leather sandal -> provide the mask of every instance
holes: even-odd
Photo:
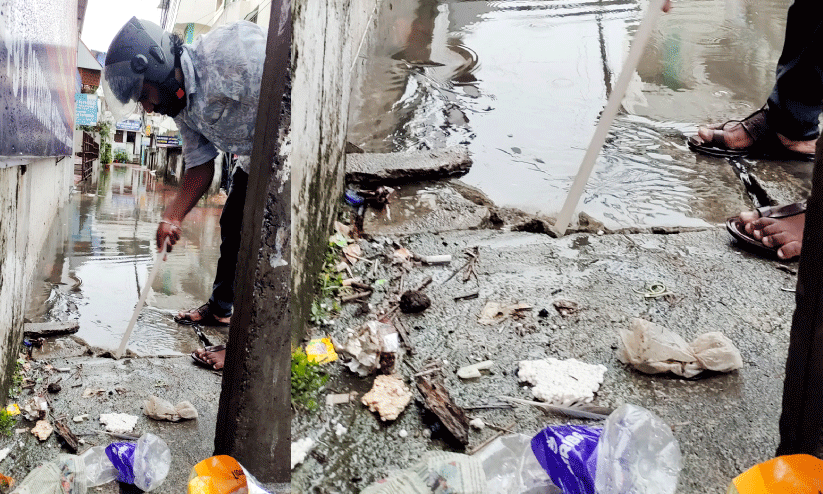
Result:
[[[186,312],[182,312],[174,317],[175,322],[188,325],[198,324],[208,326],[228,326],[230,323],[231,315],[224,317],[215,316],[212,312],[208,302],[199,307]]]

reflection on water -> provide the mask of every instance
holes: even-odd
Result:
[[[644,13],[645,3],[631,0],[573,2],[552,0],[496,1],[419,0],[385,8],[377,24],[379,41],[369,54],[364,77],[352,100],[349,140],[369,152],[386,152],[467,144],[475,163],[464,181],[486,192],[496,204],[549,215],[558,213],[628,50],[628,44]],[[774,81],[774,68],[781,49],[789,0],[682,0],[661,19],[634,79],[579,208],[613,226],[695,226],[716,223],[750,205],[742,185],[725,160],[699,158],[685,147],[685,139],[701,123],[745,116],[763,104]]]
[[[26,315],[31,321],[79,320],[80,325],[78,336],[97,347],[115,349],[125,331],[155,258],[154,233],[166,203],[173,198],[175,190],[158,182],[148,170],[132,165],[117,165],[101,172],[97,183],[75,192],[69,203],[56,218],[50,238],[39,264],[39,278],[35,277]],[[209,297],[219,251],[219,216],[221,208],[218,197],[204,199],[190,214],[183,225],[184,237],[168,257],[152,286],[152,290],[131,337],[129,347],[140,354],[164,354],[190,351],[198,342],[190,327],[175,324],[171,318],[179,309],[198,306]]]

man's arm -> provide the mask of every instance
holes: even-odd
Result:
[[[179,240],[181,232],[181,224],[186,215],[191,211],[210,186],[214,173],[214,160],[212,159],[204,164],[191,168],[184,173],[183,180],[175,197],[165,210],[163,215],[163,219],[158,227],[156,237],[158,251],[162,248],[163,243],[167,237],[170,243],[166,251],[171,251],[174,244]]]

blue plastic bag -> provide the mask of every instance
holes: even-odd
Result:
[[[133,443],[119,442],[115,442],[106,447],[105,451],[107,456],[118,472],[117,481],[129,484],[134,484],[135,476],[133,471],[136,445]]]
[[[594,473],[596,462],[596,449],[598,441],[602,432],[602,428],[572,425],[547,427],[531,439],[532,450],[541,466],[545,469],[554,484],[562,490],[563,494],[596,494]]]

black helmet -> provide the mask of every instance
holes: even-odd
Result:
[[[175,68],[179,63],[179,54],[171,35],[154,23],[133,17],[121,29],[114,38],[106,55],[103,84],[109,106],[116,121],[120,121],[135,111],[142,92],[144,82],[152,83],[160,88],[161,100],[182,99],[182,105],[173,101],[161,101],[160,107],[165,108],[179,106],[171,117],[176,115],[185,105],[185,91],[180,91],[181,85],[175,78]]]

